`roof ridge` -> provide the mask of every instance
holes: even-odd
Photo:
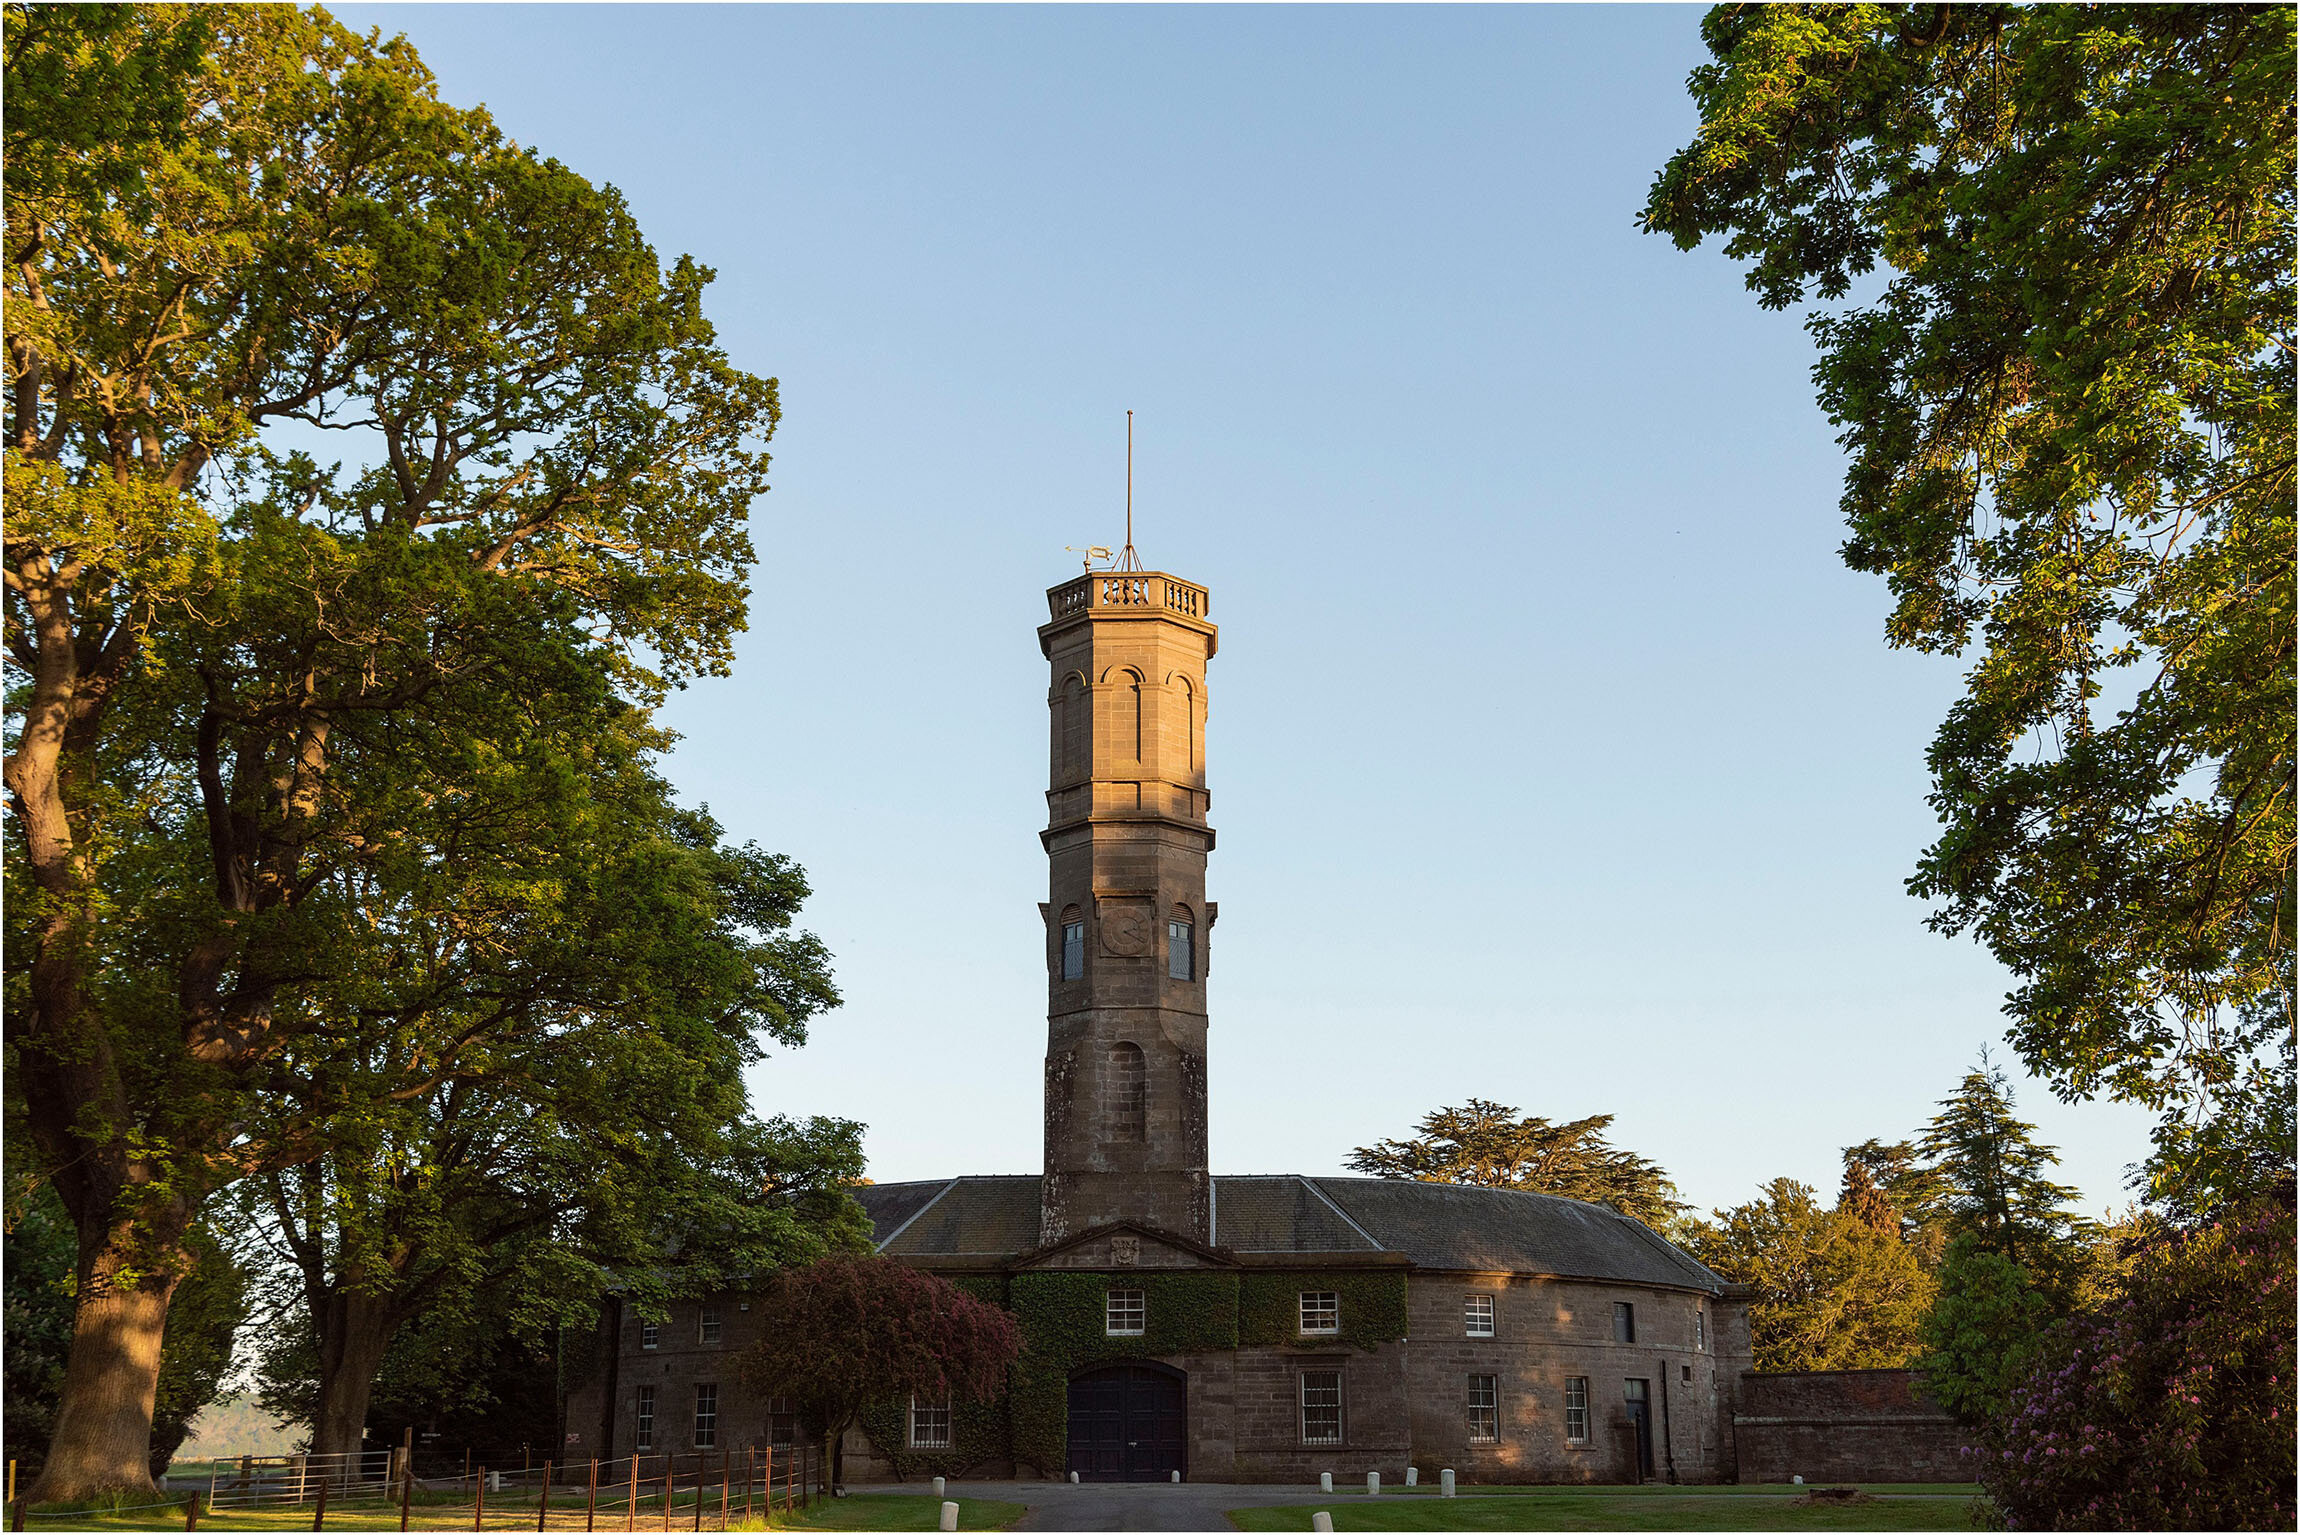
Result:
[[[938,1192],[898,1225],[885,1239],[876,1245],[873,1252],[882,1253],[927,1211],[931,1209],[961,1181],[961,1177],[955,1176],[946,1182]]]
[[[1385,1252],[1393,1250],[1377,1239],[1345,1211],[1319,1187],[1316,1179],[1308,1175],[1296,1175],[1301,1183],[1309,1187],[1319,1200],[1336,1213],[1343,1221],[1375,1250]]]

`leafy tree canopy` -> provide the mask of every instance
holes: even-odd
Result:
[[[1759,1199],[1717,1214],[1715,1221],[1689,1221],[1683,1240],[1691,1253],[1728,1280],[1751,1287],[1750,1322],[1754,1367],[1765,1371],[1886,1368],[1909,1364],[1919,1349],[1923,1322],[1935,1292],[1933,1277],[1912,1246],[1894,1230],[1878,1226],[1857,1207],[1821,1208],[1808,1185],[1778,1178],[1765,1186]]]
[[[715,826],[673,816],[651,761],[667,742],[646,713],[668,686],[723,669],[746,616],[749,502],[763,489],[776,386],[731,365],[701,311],[706,269],[656,259],[620,195],[505,139],[484,113],[448,106],[405,40],[353,34],[315,8],[7,6],[6,445],[8,1074],[27,1138],[77,1231],[75,1338],[39,1499],[145,1486],[152,1365],[202,1204],[223,1186],[366,1143],[406,1104],[627,1033],[669,1032],[691,1056],[797,1039],[831,995],[820,945],[789,928],[768,854],[720,846]],[[324,467],[272,440],[281,428],[343,444],[347,459]]]
[[[1820,398],[1848,451],[1845,561],[1890,582],[1890,643],[1974,658],[1967,682],[1928,754],[1942,831],[1910,882],[1942,932],[1975,932],[2018,979],[2006,1008],[2021,1057],[2070,1099],[2106,1092],[2165,1111],[2151,1170],[2158,1196],[2199,1202],[2272,1184],[2294,1161],[2294,12],[2288,6],[1720,5],[1702,24],[1712,57],[1689,81],[1703,127],[1653,183],[1644,223],[1688,249],[1718,234],[1767,308],[1823,301],[1810,320]]]
[[[1385,1178],[1520,1189],[1603,1205],[1654,1227],[1668,1226],[1686,1206],[1676,1198],[1676,1188],[1657,1164],[1608,1143],[1603,1133],[1614,1117],[1600,1114],[1556,1125],[1538,1116],[1519,1117],[1516,1108],[1474,1098],[1462,1106],[1437,1109],[1422,1117],[1414,1139],[1385,1141],[1355,1149],[1346,1164],[1354,1170]]]

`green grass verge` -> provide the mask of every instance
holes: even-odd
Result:
[[[1971,1501],[1952,1497],[1887,1497],[1852,1505],[1798,1505],[1788,1497],[1751,1498],[1647,1493],[1624,1498],[1613,1490],[1544,1488],[1498,1496],[1465,1495],[1451,1500],[1346,1498],[1287,1506],[1236,1509],[1227,1514],[1233,1525],[1243,1531],[1308,1531],[1314,1510],[1330,1512],[1336,1531],[1489,1530],[1493,1531],[1678,1530],[1834,1531],[1967,1530],[1975,1527]]]
[[[928,1495],[851,1493],[842,1499],[818,1499],[813,1505],[790,1514],[778,1513],[772,1528],[802,1530],[899,1531],[931,1531],[937,1529],[941,1500]],[[1027,1511],[1025,1504],[995,1500],[958,1498],[960,1530],[998,1530],[1008,1528]]]

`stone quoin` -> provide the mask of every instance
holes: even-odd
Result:
[[[1131,1480],[1296,1481],[1456,1469],[1465,1482],[1725,1481],[1735,1479],[1734,1396],[1751,1360],[1745,1294],[1638,1222],[1600,1207],[1528,1192],[1359,1178],[1213,1175],[1208,1164],[1209,1005],[1218,909],[1205,895],[1213,832],[1207,779],[1208,673],[1218,643],[1207,588],[1159,571],[1092,571],[1051,588],[1038,642],[1049,664],[1048,898],[1042,906],[1049,1001],[1041,1175],[973,1176],[856,1188],[881,1254],[951,1278],[1016,1310],[1031,1348],[1008,1397],[992,1404],[903,1402],[866,1416],[843,1447],[849,1481],[955,1475]],[[650,1320],[611,1306],[590,1380],[569,1395],[567,1431],[586,1456],[788,1446],[808,1433],[799,1405],[747,1391],[735,1358],[755,1334],[741,1292],[729,1291]]]

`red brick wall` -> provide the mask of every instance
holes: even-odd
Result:
[[[1970,1481],[1972,1472],[1962,1452],[1967,1441],[1959,1426],[1923,1394],[1919,1377],[1912,1369],[1833,1372],[1743,1373],[1734,1420],[1741,1482],[1784,1483],[1801,1474],[1807,1483]]]

